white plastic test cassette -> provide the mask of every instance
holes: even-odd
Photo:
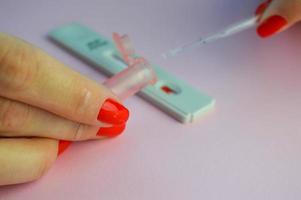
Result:
[[[157,74],[157,82],[153,85],[148,86],[138,93],[141,96],[159,108],[166,113],[183,123],[195,122],[199,117],[215,105],[214,99],[193,88],[183,81],[178,79],[161,68],[152,64],[151,65]],[[100,69],[109,76],[116,74],[126,68],[127,64],[123,60],[116,49],[115,45],[112,41],[82,25],[75,23],[67,25],[65,25],[54,30],[49,33],[50,38],[59,44],[70,50],[79,56]]]

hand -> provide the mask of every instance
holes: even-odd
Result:
[[[57,61],[46,54],[39,49],[11,36],[0,33],[0,185],[14,184],[31,181],[36,179],[46,172],[56,159],[58,154],[62,153],[70,143],[70,141],[76,141],[116,136],[124,130],[129,113],[127,109],[119,103],[115,96],[107,89],[103,86],[93,81],[86,78]]]
[[[260,16],[259,26],[258,27],[257,31],[259,35],[260,36],[264,38],[285,30],[301,20],[301,0],[268,0],[260,5],[257,9],[256,14]]]

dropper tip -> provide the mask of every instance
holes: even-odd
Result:
[[[168,59],[167,58],[175,56],[182,51],[182,48],[175,48],[177,49],[173,49],[165,53],[161,54],[164,59]]]

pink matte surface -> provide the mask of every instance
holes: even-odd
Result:
[[[174,200],[193,199],[219,200],[224,199],[238,200],[293,199],[301,199],[301,154],[301,93],[301,29],[300,25],[286,32],[266,40],[258,39],[254,30],[211,44],[191,53],[168,60],[162,60],[159,55],[168,49],[214,31],[230,23],[249,16],[259,4],[259,0],[231,0],[227,1],[213,0],[121,0],[88,0],[84,1],[76,0],[55,1],[35,0],[22,1],[12,0],[1,0],[0,5],[0,30],[19,36],[39,46],[58,59],[92,79],[103,81],[104,77],[95,70],[56,46],[46,39],[47,32],[57,26],[74,21],[78,21],[110,37],[113,31],[128,33],[132,39],[137,50],[150,60],[165,67],[169,71],[216,98],[217,102],[216,109],[197,123],[190,125],[181,125],[136,96],[124,102],[131,111],[131,117],[126,132],[120,137],[110,140],[75,143],[60,157],[50,171],[41,179],[33,183],[0,188],[0,200],[42,200],[123,199],[170,199]]]

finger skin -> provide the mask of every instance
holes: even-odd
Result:
[[[15,101],[0,97],[0,136],[13,137],[26,137],[30,136],[39,137],[44,137],[57,139],[77,141],[81,140],[96,139],[101,138],[97,134],[99,128],[108,125],[104,124],[100,126],[93,126],[72,121],[67,119],[38,108],[30,106],[30,105]]]
[[[110,131],[114,136],[119,134],[124,130],[113,128],[114,126],[107,124],[103,124],[100,126],[93,126],[72,121],[67,119],[32,106],[23,103],[0,97],[0,136],[11,137],[26,137],[30,136],[37,137],[44,137],[56,139],[60,140],[77,141],[92,139],[100,139],[106,137],[111,137],[111,134],[107,135],[106,132]]]
[[[264,38],[275,34],[283,31],[290,27],[296,23],[301,20],[301,0],[273,0],[266,3],[268,4],[265,9],[261,11],[262,13],[257,31],[259,35],[260,36]]]
[[[46,139],[35,138],[29,139],[23,139],[19,138],[17,139],[0,139],[0,185],[7,185],[21,183],[29,182],[37,179],[47,172],[51,165],[53,164],[57,157],[58,147],[58,140]]]
[[[74,121],[92,125],[98,125],[99,121],[109,119],[114,123],[114,116],[119,116],[124,117],[117,122],[124,123],[128,117],[128,112],[126,108],[121,105],[111,112],[113,117],[107,117],[99,116],[100,111],[104,103],[108,99],[114,99],[118,105],[120,104],[112,93],[103,86],[85,77],[65,66],[39,49],[28,44],[21,40],[5,34],[0,34],[0,96],[12,99],[26,103],[43,109]],[[117,115],[120,110],[121,114]]]

